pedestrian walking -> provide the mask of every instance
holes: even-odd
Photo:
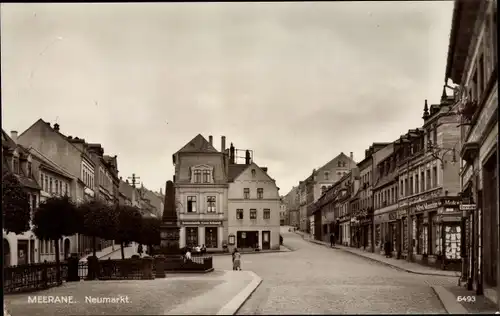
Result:
[[[331,233],[330,236],[330,243],[331,247],[334,247],[335,241],[335,237],[333,233]]]
[[[233,270],[240,270],[241,272],[241,255],[237,249],[235,248],[232,255],[233,266]]]
[[[391,257],[391,243],[389,237],[390,236],[387,236],[384,243],[384,249],[386,259]]]

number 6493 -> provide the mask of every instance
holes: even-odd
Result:
[[[457,302],[461,302],[474,303],[476,301],[476,297],[474,296],[457,296]]]

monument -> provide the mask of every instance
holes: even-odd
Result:
[[[176,209],[175,190],[174,185],[172,181],[167,181],[166,185],[164,205],[164,209],[160,233],[161,240],[160,247],[160,253],[167,255],[179,255],[181,252],[179,243],[180,235],[180,228]]]

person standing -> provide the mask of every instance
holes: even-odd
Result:
[[[235,248],[232,255],[233,266],[233,270],[240,270],[241,272],[241,255],[237,249]]]
[[[335,241],[335,237],[333,233],[331,233],[330,236],[330,246],[333,247],[334,247]]]

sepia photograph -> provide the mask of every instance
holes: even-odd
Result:
[[[3,312],[9,316],[126,315],[496,314],[500,312],[500,221],[499,196],[497,0],[438,0],[434,1],[271,1],[9,3],[0,3],[2,151],[2,216]]]

